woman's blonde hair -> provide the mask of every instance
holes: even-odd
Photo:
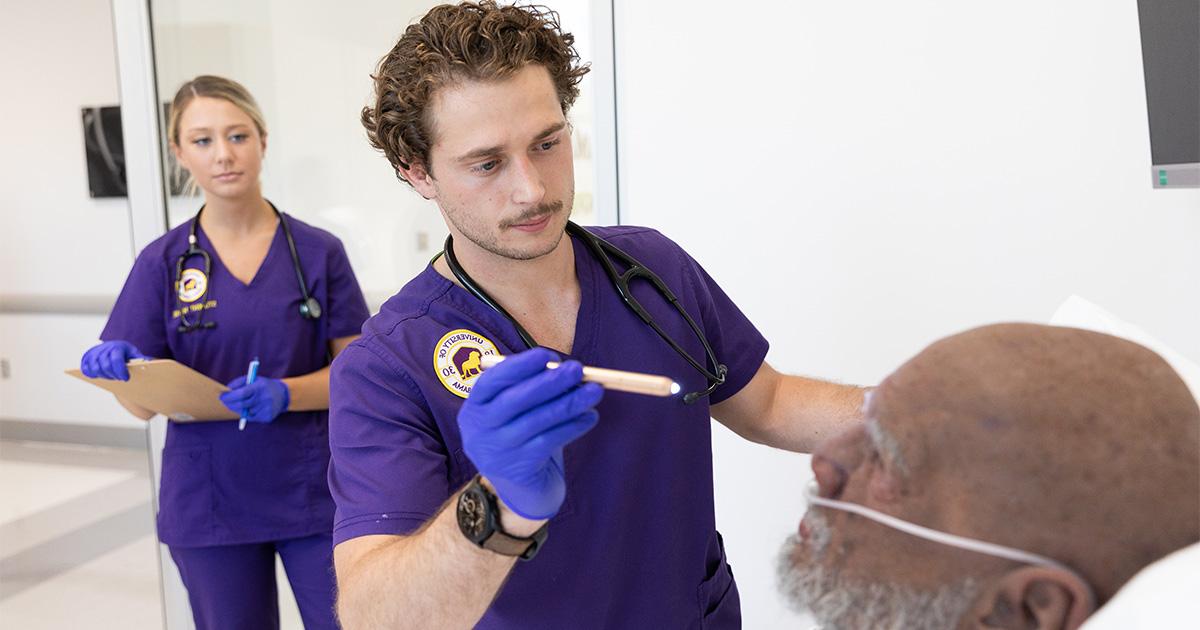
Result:
[[[211,75],[200,75],[184,83],[176,93],[172,102],[168,119],[167,132],[169,143],[175,147],[179,147],[180,121],[183,113],[193,100],[199,97],[216,98],[226,100],[244,112],[253,122],[260,136],[265,138],[267,134],[265,120],[256,101],[246,88],[238,82],[222,77]],[[185,193],[190,195],[195,193],[197,187],[193,178],[188,174]],[[174,176],[178,177],[183,169],[176,163]]]

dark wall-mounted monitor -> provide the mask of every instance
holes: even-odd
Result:
[[[1200,0],[1138,0],[1138,7],[1151,144],[1153,186],[1157,188],[1200,187]]]
[[[121,114],[119,105],[82,108],[82,118],[90,197],[97,198],[127,197],[126,176]],[[166,154],[169,187],[171,196],[183,195],[186,176],[177,169],[173,154],[168,150]],[[170,105],[163,103],[162,121],[169,120]]]
[[[119,106],[83,108],[82,114],[89,189],[92,198],[127,197],[122,128]]]

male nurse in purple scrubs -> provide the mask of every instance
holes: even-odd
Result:
[[[451,235],[445,253],[389,300],[337,360],[332,373],[330,486],[337,505],[334,534],[340,620],[345,628],[739,628],[739,597],[714,521],[710,415],[750,440],[794,451],[810,451],[819,440],[860,419],[862,389],[780,374],[763,361],[769,344],[698,263],[673,242],[652,229],[628,226],[580,229],[568,223],[574,191],[570,127],[566,118],[584,68],[551,11],[483,3],[437,6],[406,31],[375,72],[375,100],[361,116],[372,144],[386,155],[400,178],[440,208]],[[667,375],[681,382],[682,394],[665,399],[611,391],[581,381],[581,364]],[[635,267],[658,275],[666,292],[644,277],[630,281],[633,307],[623,300],[607,264],[619,273]],[[480,372],[481,356],[511,355],[496,367]]]

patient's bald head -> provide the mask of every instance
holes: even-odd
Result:
[[[1076,570],[1087,584],[1062,571],[1025,565],[930,543],[847,514],[812,509],[802,531],[821,530],[788,548],[786,561],[797,597],[806,605],[824,596],[828,606],[838,597],[821,591],[867,589],[867,599],[882,592],[898,594],[948,616],[933,625],[973,627],[1073,627],[1089,615],[1088,586],[1102,603],[1143,566],[1200,538],[1200,408],[1178,375],[1155,353],[1125,340],[1084,330],[1008,323],[976,329],[937,342],[900,367],[872,393],[866,408],[867,423],[821,445],[812,462],[823,496],[861,504],[928,527],[1022,549],[1056,559]],[[877,628],[894,619],[901,604],[882,600],[872,606],[884,619],[862,619],[864,606],[832,606]]]
[[[1162,358],[1141,346],[1122,339],[1084,330],[1013,324],[976,329],[932,345],[884,382],[869,413],[913,449],[911,477],[934,491],[945,512],[980,536],[1024,548],[1041,549],[1084,572],[1104,600],[1139,569],[1173,550],[1200,539],[1200,470],[1197,402],[1180,378]]]

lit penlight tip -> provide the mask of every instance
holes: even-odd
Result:
[[[677,394],[682,390],[679,384],[673,381],[670,388],[671,395]]]

